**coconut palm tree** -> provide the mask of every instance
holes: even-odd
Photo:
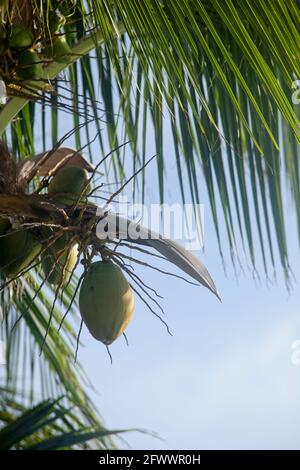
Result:
[[[157,173],[160,202],[164,201],[165,162],[174,159],[183,203],[190,198],[195,206],[200,202],[199,189],[202,182],[206,185],[221,260],[227,250],[235,267],[240,263],[239,245],[254,272],[261,261],[266,277],[272,276],[277,267],[274,253],[277,247],[280,257],[279,263],[288,284],[290,276],[282,181],[284,176],[295,209],[298,231],[300,236],[299,121],[298,100],[300,8],[297,1],[181,0],[148,0],[137,2],[133,0],[13,1],[1,1],[0,46],[0,77],[9,99],[0,108],[0,136],[12,151],[14,164],[3,146],[0,165],[0,213],[26,217],[33,213],[41,227],[45,222],[38,199],[26,199],[25,186],[37,184],[35,177],[63,142],[58,127],[65,113],[71,113],[73,124],[72,134],[78,152],[85,148],[95,165],[99,165],[99,156],[92,155],[90,142],[96,125],[100,157],[103,170],[107,161],[101,128],[105,128],[111,151],[109,156],[116,180],[126,182],[126,165],[131,153],[135,190],[143,200],[147,180],[145,176],[147,132],[151,127],[155,136]],[[38,273],[34,269],[0,292],[4,319],[2,337],[7,341],[7,386],[10,392],[19,388],[20,369],[24,367],[19,354],[26,348],[25,366],[30,371],[29,386],[34,384],[38,372],[44,400],[63,395],[66,402],[80,408],[80,419],[77,413],[69,420],[77,420],[77,428],[55,427],[43,434],[43,429],[33,428],[32,446],[74,431],[74,444],[84,441],[75,440],[81,427],[97,434],[99,447],[110,446],[99,417],[84,388],[82,370],[72,359],[77,336],[72,321],[64,320],[55,302],[58,293],[52,287],[43,285]],[[61,294],[64,307],[76,316],[75,296],[78,283],[75,274]],[[198,272],[198,280],[214,290],[207,273],[196,268],[194,260],[184,260],[175,248],[175,264],[187,263],[185,273]],[[167,122],[172,128],[174,155],[164,154],[164,130]],[[40,117],[43,148],[35,148],[39,130],[36,125],[36,116]],[[57,410],[61,403],[45,401],[38,406]],[[50,132],[54,151],[36,158],[36,154],[47,150]],[[124,162],[121,145],[128,141],[130,149]],[[58,223],[59,211],[52,207],[51,218]],[[13,192],[11,182],[17,176],[18,185]],[[31,403],[34,399],[34,390],[29,387]],[[28,165],[31,161],[39,162],[37,166]],[[34,407],[26,418],[36,412]],[[37,360],[37,350],[43,351]]]

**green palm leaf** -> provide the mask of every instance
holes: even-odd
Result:
[[[116,179],[124,180],[131,155],[133,172],[144,166],[148,153],[147,139],[148,131],[154,133],[157,156],[157,186],[161,203],[165,198],[165,170],[170,161],[176,165],[182,202],[191,199],[195,206],[200,200],[200,190],[204,181],[221,258],[228,249],[234,266],[239,263],[242,255],[254,270],[262,264],[267,277],[276,270],[276,250],[287,281],[289,277],[288,240],[284,214],[285,193],[281,182],[285,178],[294,204],[300,238],[299,109],[291,101],[293,79],[299,77],[300,11],[299,2],[295,0],[289,2],[266,0],[249,1],[209,0],[136,1],[132,0],[88,0],[73,2],[64,31],[72,52],[61,62],[46,63],[38,80],[26,82],[19,88],[7,78],[0,62],[0,73],[6,82],[10,100],[0,108],[0,137],[10,145],[18,160],[46,149],[50,141],[55,144],[61,137],[59,124],[66,113],[71,113],[74,125],[74,144],[78,149],[86,144],[91,159],[96,165],[103,155],[92,155],[90,144],[96,129],[100,154],[104,153],[105,146],[101,131],[104,127],[111,150],[126,141],[131,141],[125,158],[120,148],[112,153],[111,160],[104,163],[106,174],[112,169]],[[1,302],[6,317],[2,335],[8,344],[7,379],[12,386],[16,386],[16,375],[11,371],[30,370],[31,386],[40,366],[40,381],[44,397],[66,395],[70,403],[84,407],[84,429],[101,422],[82,385],[83,375],[79,365],[71,362],[76,334],[72,323],[64,322],[60,336],[56,331],[61,319],[61,312],[52,308],[54,293],[51,289],[41,290],[32,301],[40,281],[37,273],[27,277],[11,304],[9,293],[2,293]],[[71,3],[46,0],[42,8],[33,1],[26,4],[34,6],[36,34],[43,38],[49,28],[49,12]],[[147,175],[143,170],[135,180],[133,197],[144,199]],[[171,129],[174,154],[166,153],[163,136],[167,127]],[[42,140],[43,149],[35,148],[39,130],[35,124],[36,116],[41,116]],[[63,304],[69,304],[75,291],[75,282],[64,295]],[[43,344],[51,310],[53,322],[49,327],[47,344]],[[21,314],[22,319],[11,335],[11,328]],[[63,445],[56,435],[49,444]],[[20,363],[20,351],[26,352],[24,364]],[[43,347],[43,354],[39,360],[36,353]]]
[[[66,70],[73,96],[82,96],[85,104],[81,110],[77,100],[73,100],[74,125],[93,116],[98,127],[100,148],[104,149],[98,121],[104,116],[95,99],[98,93],[95,77],[98,72],[105,115],[104,121],[111,147],[118,146],[118,128],[121,115],[124,128],[123,139],[131,141],[133,168],[142,164],[139,155],[139,120],[150,110],[158,155],[157,169],[160,200],[164,201],[164,149],[162,137],[168,116],[172,124],[174,140],[174,156],[180,174],[179,181],[183,198],[182,170],[187,173],[192,201],[196,203],[199,199],[199,180],[196,175],[199,163],[206,183],[221,256],[223,252],[218,219],[224,216],[230,250],[233,256],[239,256],[236,246],[238,233],[246,254],[255,268],[257,261],[257,249],[253,244],[253,229],[257,232],[260,242],[261,257],[267,273],[269,262],[273,265],[274,241],[281,252],[281,264],[287,276],[289,268],[284,221],[282,214],[283,193],[278,179],[271,176],[277,173],[279,160],[283,159],[288,169],[288,179],[296,205],[298,225],[300,215],[296,197],[299,168],[291,153],[297,148],[299,121],[291,100],[291,83],[298,74],[299,14],[297,3],[293,1],[289,10],[280,2],[261,1],[257,2],[203,1],[142,2],[126,1],[111,2],[91,0],[84,6],[80,1],[76,7],[69,40],[75,52],[62,64],[53,63],[45,67],[43,76],[53,78],[62,70],[82,56],[73,66]],[[26,99],[12,98],[0,113],[1,131],[22,106],[21,119],[14,122],[11,128],[13,148],[21,158],[34,151],[34,128],[31,119],[38,104],[31,103],[27,111]],[[57,124],[60,114],[66,111],[62,100],[59,110],[51,108],[52,140],[57,141]],[[120,153],[116,150],[112,160],[116,178],[124,178],[124,168]],[[75,133],[75,142],[78,147],[83,138],[91,139],[91,123]],[[282,132],[290,134],[290,146],[279,149]],[[221,207],[216,209],[216,192],[220,195]],[[270,194],[271,205],[266,205],[265,192]],[[143,132],[142,150],[146,148],[146,133]],[[267,234],[270,257],[263,241]],[[118,100],[112,99],[115,86],[119,96]],[[92,28],[100,29],[99,33],[86,33]],[[273,223],[275,230],[275,240],[270,235]],[[254,205],[255,216],[250,214],[249,206]],[[97,42],[96,54],[87,52],[95,47]],[[237,217],[238,227],[233,222],[235,213]],[[44,81],[33,85],[44,87]],[[246,178],[249,166],[251,178]],[[44,121],[44,133],[48,126]],[[77,81],[80,73],[82,81]]]
[[[82,448],[89,448],[91,442],[91,448],[96,448],[101,442],[101,446],[109,436],[116,436],[121,433],[131,431],[117,430],[108,430],[104,428],[91,427],[86,428],[80,416],[80,412],[74,408],[66,408],[63,404],[63,398],[59,398],[55,400],[45,400],[30,408],[26,409],[13,399],[11,394],[8,390],[2,389],[2,393],[6,394],[10,400],[9,409],[0,412],[0,422],[2,422],[2,426],[0,430],[0,450],[19,449],[42,450],[61,449]],[[108,447],[109,449],[109,440],[107,440]],[[7,409],[7,400],[5,403]]]

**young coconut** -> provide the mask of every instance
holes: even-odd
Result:
[[[49,243],[52,243],[42,256],[42,267],[46,278],[49,283],[53,285],[60,285],[58,284],[66,285],[69,280],[78,259],[78,244],[74,243],[70,245],[69,242],[69,238],[67,235],[63,235],[55,241],[51,240],[51,237],[55,236],[54,232],[43,231],[44,234],[48,232]]]
[[[65,61],[65,57],[71,53],[71,49],[69,45],[66,40],[65,36],[63,35],[64,36],[59,36],[55,37],[51,43],[46,44],[45,48],[44,49],[44,55],[48,58],[50,58],[59,63],[64,63]]]
[[[28,80],[34,78],[40,78],[42,74],[42,68],[38,54],[32,49],[28,49],[18,53],[18,65],[17,74],[20,79],[24,80]]]
[[[8,42],[9,47],[13,48],[18,49],[26,48],[31,46],[34,38],[32,33],[26,26],[21,24],[16,24],[18,25],[12,25],[9,37]]]
[[[106,345],[110,344],[114,341],[124,332],[132,317],[134,309],[134,296],[131,288],[120,268],[111,262],[101,261],[92,263],[85,275],[80,289],[79,302],[80,313],[85,324],[93,337]]]
[[[68,205],[73,205],[77,203],[79,197],[80,197],[80,201],[84,201],[86,196],[91,190],[90,184],[88,183],[89,177],[87,171],[81,168],[75,167],[65,167],[58,171],[58,173],[53,177],[48,186],[48,194],[52,196],[58,202]]]
[[[0,270],[8,277],[14,277],[22,271],[29,267],[36,258],[42,249],[42,246],[39,242],[29,230],[20,230],[18,231],[13,231],[0,238]]]

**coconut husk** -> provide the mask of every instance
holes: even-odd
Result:
[[[61,168],[70,166],[82,168],[90,173],[94,171],[94,167],[86,160],[80,152],[73,148],[65,147],[61,147],[54,151],[49,150],[36,155],[30,156],[18,164],[18,181],[20,185],[28,183],[32,178],[34,176],[46,177],[52,175],[52,176]]]

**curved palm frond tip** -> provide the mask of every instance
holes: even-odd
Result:
[[[140,225],[140,224],[113,213],[107,212],[101,220],[100,229],[96,228],[97,236],[101,239],[113,240],[115,238],[120,240],[124,239],[133,244],[144,245],[152,248],[159,252],[165,259],[176,266],[185,273],[210,290],[221,300],[218,291],[210,274],[202,262],[193,254],[175,241],[162,236],[154,231]],[[132,231],[139,234],[138,238],[128,238],[128,234]],[[108,228],[105,232],[100,230],[107,224]],[[115,231],[110,231],[109,227],[116,227]]]

